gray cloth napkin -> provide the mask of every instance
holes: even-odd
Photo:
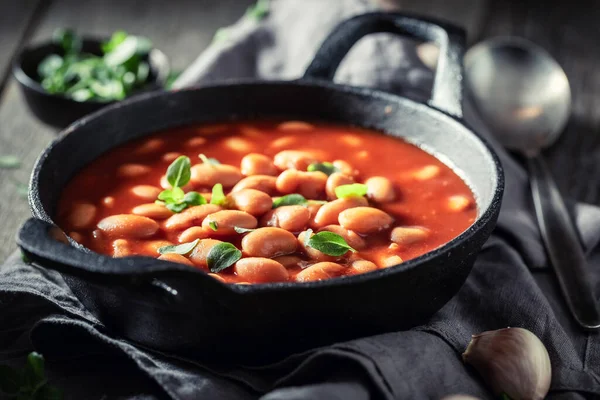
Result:
[[[550,399],[582,399],[600,397],[600,340],[598,335],[583,333],[572,321],[558,292],[554,276],[547,263],[531,208],[526,172],[495,143],[468,104],[465,113],[467,122],[493,143],[506,169],[506,192],[498,227],[482,251],[469,278],[459,293],[425,325],[406,331],[389,333],[338,344],[293,355],[275,364],[249,368],[231,365],[207,365],[138,347],[112,334],[75,298],[58,273],[24,263],[16,253],[0,269],[0,363],[23,364],[26,353],[34,349],[46,355],[51,382],[64,389],[67,398],[188,399],[439,399],[446,395],[464,393],[487,399],[494,398],[475,371],[464,364],[460,357],[472,334],[508,326],[528,328],[546,344],[554,370]],[[246,17],[230,28],[182,74],[176,83],[177,88],[234,78],[295,79],[301,75],[321,42],[336,24],[347,18],[374,9],[368,0],[273,0],[269,15],[261,21]],[[359,42],[345,60],[337,75],[338,82],[372,87],[422,98],[430,90],[433,74],[417,57],[414,43],[386,35],[375,35]],[[579,204],[574,211],[587,252],[597,291],[600,296],[600,208]]]

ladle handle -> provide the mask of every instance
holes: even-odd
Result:
[[[535,210],[542,237],[551,263],[554,269],[567,304],[577,322],[583,327],[589,330],[596,330],[600,328],[600,313],[592,285],[592,280],[586,266],[585,256],[575,226],[545,162],[540,155],[528,158],[528,166],[530,174],[530,181]]]

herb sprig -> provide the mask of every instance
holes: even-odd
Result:
[[[181,188],[189,182],[191,177],[191,162],[188,156],[180,156],[170,164],[167,170],[167,181],[173,188],[163,190],[158,196],[157,204],[163,205],[170,210],[176,213],[183,211],[186,207],[207,204],[206,199],[198,193],[193,191],[186,193]]]
[[[366,196],[368,189],[365,184],[355,183],[352,184],[342,185],[335,188],[335,193],[338,198],[359,197]]]
[[[211,272],[216,273],[228,268],[242,258],[242,252],[232,244],[227,242],[222,242],[212,247],[208,253],[207,258],[207,264]]]
[[[186,255],[192,252],[197,245],[200,241],[200,239],[193,240],[194,241],[177,245],[171,245],[163,246],[158,249],[158,253],[162,255],[165,254],[173,254]]]
[[[49,384],[45,374],[45,363],[44,358],[40,353],[32,352],[28,355],[26,364],[23,370],[17,370],[5,365],[0,365],[0,395],[6,395],[8,399],[27,400],[59,400],[63,399],[63,394],[61,390]]]
[[[324,162],[320,163],[314,163],[309,165],[307,169],[307,171],[311,172],[318,171],[322,172],[329,176],[330,175],[337,172],[341,172],[341,170],[329,162]]]
[[[320,232],[311,236],[312,230],[307,233],[308,238],[305,242],[305,246],[311,247],[327,255],[334,256],[339,256],[343,255],[349,251],[356,252],[356,250],[347,244],[343,237],[335,233],[326,231]]]

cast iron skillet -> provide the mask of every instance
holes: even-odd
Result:
[[[324,43],[302,79],[291,82],[239,82],[171,92],[142,95],[106,108],[71,125],[39,156],[31,180],[30,204],[35,218],[27,221],[19,233],[18,242],[27,258],[61,272],[68,284],[86,307],[100,319],[111,333],[152,348],[192,357],[250,362],[260,362],[311,347],[366,335],[405,328],[421,323],[443,306],[460,288],[469,273],[477,253],[493,229],[499,212],[503,188],[503,173],[497,158],[489,147],[461,121],[461,64],[464,36],[462,30],[448,25],[398,14],[374,13],[353,18],[338,26]],[[474,190],[479,210],[478,219],[467,231],[438,249],[397,266],[362,275],[302,284],[224,285],[196,269],[146,257],[111,258],[91,252],[74,243],[67,245],[52,239],[49,233],[59,197],[64,186],[81,168],[106,151],[128,141],[155,132],[187,124],[251,118],[286,118],[327,121],[376,129],[418,144],[454,168]],[[436,42],[441,48],[438,70],[430,102],[422,103],[374,90],[338,85],[330,82],[340,62],[356,41],[369,33],[389,32]]]

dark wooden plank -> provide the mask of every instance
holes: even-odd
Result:
[[[545,153],[551,166],[558,185],[565,194],[583,201],[596,204],[600,201],[600,165],[597,161],[600,149],[600,43],[597,39],[600,35],[600,9],[594,1],[581,1],[576,3],[560,1],[539,2],[534,0],[493,0],[490,6],[482,34],[482,38],[501,35],[516,35],[525,37],[542,46],[554,56],[565,70],[571,84],[573,103],[573,111],[569,125],[557,143]]]
[[[180,0],[176,2],[168,2],[161,0],[146,0],[142,2],[119,0],[94,0],[90,1],[68,0],[55,0],[45,12],[42,20],[32,34],[32,41],[45,40],[50,36],[55,28],[68,26],[87,34],[108,35],[118,29],[125,29],[130,32],[147,36],[169,56],[175,69],[184,69],[209,44],[218,27],[234,23],[255,0]],[[15,154],[23,160],[23,167],[17,171],[0,170],[0,199],[0,220],[3,224],[0,232],[0,262],[14,249],[14,234],[18,227],[30,214],[26,200],[19,196],[10,180],[26,182],[36,157],[55,136],[55,130],[40,123],[29,113],[15,82],[11,81],[7,85],[0,108],[0,154]],[[3,11],[0,15],[0,32],[5,18],[10,19]],[[10,45],[18,39],[7,39]],[[24,6],[34,0],[22,2]],[[0,33],[0,41],[4,36]]]

